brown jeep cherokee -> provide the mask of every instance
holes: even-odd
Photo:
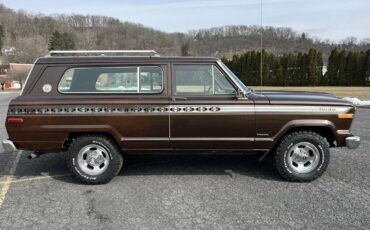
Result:
[[[20,149],[35,151],[28,156],[32,158],[46,152],[67,151],[67,166],[81,182],[96,184],[109,182],[121,170],[124,152],[130,150],[233,150],[249,152],[260,152],[262,158],[269,153],[273,154],[273,161],[277,171],[284,179],[291,181],[310,181],[322,175],[329,163],[329,148],[346,146],[351,149],[359,147],[360,138],[351,134],[350,129],[355,108],[351,103],[329,94],[300,92],[256,92],[244,85],[219,59],[210,57],[160,57],[153,51],[131,51],[149,56],[126,56],[106,55],[111,53],[120,54],[125,51],[59,51],[38,59],[28,77],[21,95],[10,102],[6,122],[9,139],[2,142],[5,149],[14,151]]]

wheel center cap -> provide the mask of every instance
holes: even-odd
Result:
[[[308,157],[308,153],[305,151],[300,150],[297,152],[295,152],[294,157],[294,161],[296,162],[303,163],[307,161]]]
[[[104,161],[104,158],[99,154],[95,152],[96,153],[92,153],[88,156],[87,161],[89,165],[93,167],[101,165]]]

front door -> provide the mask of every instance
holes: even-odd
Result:
[[[170,139],[172,148],[179,149],[220,149],[241,150],[254,148],[255,126],[255,117],[254,104],[252,100],[244,99],[237,99],[236,94],[237,90],[235,85],[230,80],[214,62],[207,64],[173,64],[172,69],[172,101],[170,104]]]

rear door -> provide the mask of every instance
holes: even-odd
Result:
[[[71,100],[65,107],[66,112],[62,116],[78,114],[81,115],[66,119],[56,119],[55,122],[60,124],[60,128],[68,128],[68,132],[110,132],[118,141],[122,149],[166,149],[170,148],[169,141],[169,113],[168,109],[170,97],[168,93],[168,64],[124,64],[113,66],[86,66],[67,69],[64,74],[62,80],[59,84],[59,92]]]
[[[172,101],[170,104],[170,134],[171,146],[176,149],[226,149],[235,150],[254,149],[255,125],[255,118],[254,105],[253,101],[246,99],[238,99],[236,96],[237,88],[217,64],[218,63],[192,64],[186,63],[172,64]]]

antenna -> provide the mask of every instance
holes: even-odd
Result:
[[[263,54],[263,0],[261,0],[260,11],[260,43],[260,53],[261,51],[260,58],[260,85],[263,86]]]

